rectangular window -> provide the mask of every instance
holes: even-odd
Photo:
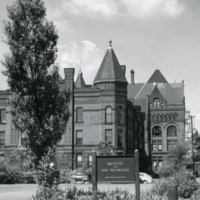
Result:
[[[162,151],[162,141],[160,140],[155,140],[153,141],[152,150],[155,151]]]
[[[105,142],[113,143],[112,142],[112,130],[110,129],[106,129],[105,132]]]
[[[88,158],[88,167],[91,168],[92,166],[92,155],[89,155]]]
[[[168,140],[167,143],[167,149],[169,150],[174,147],[177,143],[177,140]]]
[[[19,138],[19,132],[16,128],[12,122],[11,135],[11,145],[18,145],[18,144],[19,140],[18,142]]]
[[[6,132],[2,131],[0,133],[0,145],[5,145],[5,133]]]
[[[157,167],[158,163],[157,157],[154,157],[152,158],[153,162],[154,163],[152,163],[154,168]]]
[[[162,151],[162,141],[158,141],[158,151]]]
[[[159,168],[162,167],[163,162],[162,157],[159,157],[158,160],[158,166]]]
[[[0,110],[0,122],[1,124],[5,124],[6,122],[6,111],[7,110],[4,109]]]
[[[155,141],[153,141],[153,146],[152,150],[155,151],[157,151],[157,142]]]
[[[123,135],[123,130],[122,129],[118,129],[118,147],[122,147],[122,142],[123,138],[122,133]]]
[[[83,131],[81,130],[77,130],[76,133],[76,144],[78,145],[82,145],[83,143]]]
[[[81,168],[82,166],[82,155],[83,154],[80,153],[76,154],[76,166],[77,168]]]
[[[84,108],[80,107],[76,109],[76,122],[83,122],[83,109]]]

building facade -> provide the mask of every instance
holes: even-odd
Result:
[[[138,149],[141,155],[141,165],[146,165],[145,159],[149,158],[154,168],[161,166],[164,159],[171,147],[185,140],[185,110],[184,83],[168,83],[160,71],[156,70],[146,83],[134,83],[134,71],[131,69],[131,84],[128,83],[125,76],[126,66],[120,64],[110,43],[100,66],[97,72],[92,85],[86,85],[82,72],[80,71],[75,82],[74,72],[74,68],[64,68],[64,79],[60,78],[60,91],[71,91],[70,113],[71,113],[65,132],[57,148],[57,154],[58,162],[61,168],[72,168],[91,167],[92,161],[92,152],[96,151],[100,142],[106,142],[112,144],[117,150],[117,154],[133,154],[135,149]],[[15,129],[10,111],[9,99],[11,95],[11,91],[7,90],[5,91],[0,91],[0,159],[3,159],[7,152],[23,147],[23,143],[24,135]]]
[[[128,98],[134,100],[134,104],[142,106],[142,110],[148,113],[150,126],[150,133],[151,149],[150,149],[153,168],[156,169],[162,166],[163,161],[169,150],[178,143],[181,143],[185,141],[185,107],[184,86],[184,82],[178,83],[168,83],[168,82],[159,70],[155,70],[155,71],[146,83],[134,83],[134,77],[128,87]],[[131,76],[135,76],[133,70]],[[148,101],[148,107],[145,102]]]
[[[135,106],[133,101],[127,99],[127,87],[128,83],[125,77],[126,66],[120,65],[110,42],[108,48],[95,77],[92,85],[86,85],[81,70],[78,75],[74,83],[74,68],[68,68],[64,69],[65,79],[60,78],[60,91],[71,91],[71,100],[70,107],[71,115],[68,122],[65,133],[63,135],[62,139],[58,145],[57,152],[57,156],[60,167],[64,168],[73,166],[71,168],[91,167],[92,161],[92,152],[97,149],[100,142],[106,142],[112,144],[117,150],[117,154],[133,154],[136,148],[143,152],[144,152],[145,142],[144,138],[145,122],[145,113],[141,111],[141,106]],[[0,94],[1,102],[2,123],[0,127],[1,131],[0,140],[1,149],[0,150],[2,157],[9,151],[15,148],[20,148],[23,144],[23,134],[12,128],[13,126],[8,100],[11,93],[10,91],[4,91]]]

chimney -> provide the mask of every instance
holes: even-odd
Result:
[[[131,75],[131,84],[134,85],[135,85],[134,77],[134,73],[135,73],[133,69],[130,71]]]
[[[64,68],[65,82],[65,87],[67,91],[73,91],[74,87],[74,70],[75,72],[74,68]]]
[[[126,66],[124,65],[120,65],[122,69],[123,73],[124,71],[124,75],[125,77],[126,70]]]

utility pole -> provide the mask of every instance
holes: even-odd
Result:
[[[192,163],[193,173],[195,176],[195,167],[194,154],[194,146],[193,139],[194,141],[193,130],[193,116],[191,116],[191,137],[192,151]]]

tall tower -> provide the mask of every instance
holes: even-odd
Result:
[[[118,60],[112,47],[112,41],[110,40],[108,48],[99,69],[94,80],[94,87],[100,92],[100,96],[99,101],[101,105],[103,126],[102,127],[102,133],[103,141],[111,140],[110,142],[115,146],[125,148],[126,144],[125,138],[126,132],[126,127],[125,123],[127,103],[127,81],[125,77],[125,72],[126,66],[120,65]]]

